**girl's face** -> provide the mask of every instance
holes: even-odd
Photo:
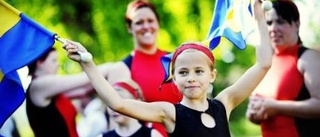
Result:
[[[159,25],[158,21],[155,14],[150,8],[144,7],[142,8],[140,8],[130,14],[130,16],[132,20],[131,26],[128,27],[129,32],[133,35],[134,41],[140,46],[145,47],[149,47],[155,45],[157,36],[158,35]]]
[[[125,125],[129,120],[131,118],[124,115],[114,111],[112,109],[108,108],[108,111],[110,115],[110,118],[114,119],[112,120],[114,121],[118,124],[121,125]]]
[[[39,61],[38,64],[38,69],[41,69],[39,70],[43,71],[47,74],[57,74],[59,66],[58,59],[57,51],[51,51],[47,57],[44,61]]]
[[[285,20],[278,16],[275,9],[271,9],[271,10],[267,12],[266,17],[267,22],[268,26],[269,35],[271,40],[271,44],[274,46],[284,46],[293,45],[297,43],[298,39],[299,22],[292,22],[291,24]]]
[[[125,125],[131,118],[129,117],[114,111],[108,108],[110,113],[111,118],[117,123],[121,125]],[[127,99],[134,99],[133,95],[130,94],[129,91],[128,91],[125,89],[121,87],[115,86],[117,87],[114,87],[117,92],[122,98]]]
[[[175,65],[174,63],[175,67],[173,75],[173,79],[179,90],[181,92],[187,97],[190,99],[194,99],[202,97],[206,97],[206,92],[209,86],[209,84],[213,82],[216,74],[214,70],[211,69],[212,64],[210,60],[203,52],[193,49],[188,49],[184,51],[176,58]]]

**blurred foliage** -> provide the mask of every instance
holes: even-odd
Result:
[[[133,48],[132,36],[127,32],[124,20],[126,6],[131,0],[44,0],[5,0],[10,4],[48,29],[56,33],[61,37],[71,39],[82,43],[94,55],[94,59],[97,64],[110,61],[118,61],[125,57]],[[200,41],[204,40],[210,27],[211,19],[215,1],[213,0],[164,0],[158,1],[154,0],[150,0],[156,6],[160,16],[160,24],[161,28],[158,40],[158,44],[160,48],[168,51],[172,51],[181,43],[188,41]],[[234,82],[248,67],[254,63],[254,49],[251,45],[244,50],[237,49],[229,45],[217,47],[214,51],[216,62],[216,67],[218,74],[215,84],[216,91],[212,96],[216,94],[224,88]],[[248,122],[245,118],[246,101],[233,111],[230,119],[231,123],[231,129],[235,136],[255,135],[259,135],[259,132],[250,132],[244,123]],[[81,71],[80,67],[75,63],[69,60],[61,47],[62,43],[56,42],[55,46],[58,50],[60,57],[61,68],[58,72],[62,74],[73,73]]]

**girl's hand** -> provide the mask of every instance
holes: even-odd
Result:
[[[88,62],[92,60],[92,55],[89,53],[87,51],[79,42],[75,42],[70,40],[65,40],[65,42],[63,46],[63,48],[67,51],[68,55],[69,58],[75,61],[80,62],[80,61],[84,62]]]
[[[262,18],[264,18],[265,11],[262,7],[262,2],[266,0],[254,0],[253,5],[254,13],[253,11],[254,17],[255,19],[260,20]]]

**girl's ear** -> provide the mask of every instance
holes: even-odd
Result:
[[[213,69],[211,72],[211,78],[210,83],[213,83],[216,78],[217,71],[215,70],[217,69]]]
[[[173,81],[175,85],[177,85],[176,82],[175,77],[176,76],[172,75],[172,81]]]

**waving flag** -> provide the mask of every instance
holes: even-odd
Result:
[[[251,0],[216,0],[215,7],[213,14],[212,22],[207,36],[203,43],[209,47],[212,50],[218,46],[218,45],[231,44],[242,50],[246,48],[246,44],[245,39],[252,33],[254,29],[253,20],[253,13],[251,4]],[[172,68],[171,63],[172,53],[161,58],[162,64],[164,68],[166,73],[164,82],[170,82],[172,78],[171,69]]]
[[[27,65],[36,59],[53,46],[54,42],[54,33],[48,31],[32,20],[2,0],[0,0],[0,67],[0,128],[9,116],[23,103],[25,96],[23,87],[18,74],[17,69]]]
[[[231,43],[238,48],[242,50],[246,48],[246,44],[245,39],[252,33],[254,29],[253,20],[253,16],[251,2],[250,0],[216,0],[215,7],[213,14],[212,22],[206,40],[207,45],[209,45],[210,49],[213,49],[219,45],[223,45],[225,43]]]
[[[171,75],[172,65],[171,61],[173,54],[174,53],[171,53],[166,55],[161,57],[161,59],[162,65],[165,71],[165,77],[163,83],[166,83],[171,81],[172,79],[172,73]]]

